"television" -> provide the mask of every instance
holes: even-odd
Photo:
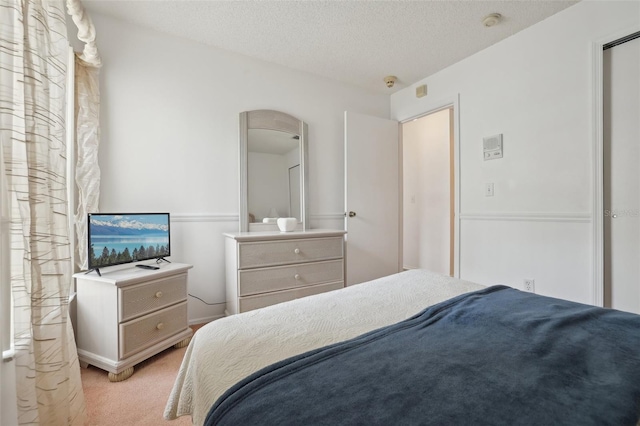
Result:
[[[171,255],[170,240],[170,213],[89,213],[88,218],[88,268],[100,274],[99,268],[152,259],[168,261],[164,258]]]

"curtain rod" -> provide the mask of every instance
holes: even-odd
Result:
[[[78,39],[85,43],[84,48],[82,53],[78,55],[80,59],[87,63],[96,67],[101,67],[101,59],[95,42],[96,36],[95,28],[90,17],[86,12],[80,0],[66,0],[67,11],[78,29]]]

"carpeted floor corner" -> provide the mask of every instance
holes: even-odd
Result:
[[[191,425],[191,416],[185,416],[169,422],[163,419],[164,408],[183,358],[186,348],[176,349],[172,347],[135,366],[134,374],[125,381],[113,383],[108,380],[108,373],[93,366],[81,370],[81,376],[87,409],[88,419],[87,424],[93,426],[111,426],[115,425],[130,426],[155,426],[164,424],[168,426],[180,426]],[[191,326],[194,331],[200,326]]]

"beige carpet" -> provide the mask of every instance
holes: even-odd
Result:
[[[122,382],[113,383],[109,381],[107,372],[92,366],[86,369],[80,369],[88,415],[88,425],[97,426],[154,426],[159,425],[176,426],[191,425],[191,417],[187,416],[171,421],[167,421],[162,418],[167,400],[185,352],[186,348],[176,349],[172,347],[135,366],[134,375]],[[191,326],[195,330],[200,326]]]

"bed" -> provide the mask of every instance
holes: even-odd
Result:
[[[566,412],[577,415],[564,424],[635,424],[640,416],[640,316],[547,298],[500,286],[488,287],[415,269],[351,287],[221,319],[198,329],[188,348],[165,410],[166,420],[190,414],[194,424],[342,424],[542,424],[534,419],[557,419]],[[617,350],[602,352],[602,343],[582,331],[593,325],[608,324],[596,337]],[[535,372],[542,378],[536,382],[526,368],[537,367],[540,359],[548,361],[550,371]],[[492,317],[503,327],[499,332],[476,331]],[[512,357],[511,343],[532,361],[529,366]],[[555,355],[559,346],[570,351],[562,360]],[[408,358],[423,362],[407,371]],[[329,389],[326,401],[321,402],[319,389]],[[562,316],[555,322],[546,319],[558,313]],[[443,326],[456,323],[456,333]],[[457,337],[453,342],[433,339]],[[583,347],[594,347],[583,357]],[[512,326],[522,320],[524,329]],[[530,340],[535,344],[530,351],[526,346]],[[318,412],[316,407],[334,407]],[[532,304],[543,310],[530,311]],[[559,333],[567,326],[570,334]],[[567,368],[568,374],[554,374]],[[418,376],[427,383],[415,382]],[[576,321],[586,319],[588,326]],[[406,334],[413,329],[418,336]],[[537,392],[545,382],[544,392]],[[402,401],[393,409],[394,401]],[[503,360],[500,354],[510,354]]]

